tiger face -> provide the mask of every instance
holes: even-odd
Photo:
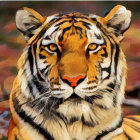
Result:
[[[100,109],[104,108],[106,109],[113,108],[121,105],[124,95],[124,91],[126,75],[126,64],[124,55],[119,45],[119,44],[123,37],[123,33],[126,31],[130,24],[131,13],[124,7],[119,5],[115,7],[103,18],[92,14],[87,15],[79,13],[57,14],[47,17],[43,17],[38,13],[32,9],[26,8],[18,11],[16,17],[16,23],[17,27],[24,35],[28,45],[25,50],[19,62],[19,77],[23,77],[25,78],[20,78],[21,90],[27,98],[36,99],[40,98],[46,102],[57,111],[65,113],[63,106],[65,106],[70,108],[76,104],[83,106],[84,105],[90,108],[99,107]]]
[[[62,16],[62,21],[56,22],[50,27],[53,33],[46,31],[40,44],[39,53],[50,66],[50,70],[46,72],[49,74],[45,77],[48,77],[50,82],[50,87],[52,91],[52,95],[57,98],[63,98],[64,100],[75,94],[83,99],[87,96],[92,96],[91,93],[97,90],[97,85],[101,80],[101,73],[98,72],[99,63],[103,62],[103,57],[101,56],[106,54],[104,49],[102,49],[106,47],[105,41],[102,36],[102,32],[96,27],[94,22],[89,22],[88,17],[84,17],[88,19],[78,20],[83,16],[77,13],[73,13],[71,14]],[[88,23],[85,27],[84,24],[86,22]],[[89,28],[87,31],[86,26]],[[111,49],[106,49],[109,51]],[[55,32],[53,31],[58,30]]]

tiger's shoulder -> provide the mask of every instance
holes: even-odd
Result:
[[[129,115],[131,116],[127,116],[123,118],[123,126],[122,124],[123,128],[123,133],[122,133],[118,135],[111,139],[114,140],[140,140],[140,115]]]

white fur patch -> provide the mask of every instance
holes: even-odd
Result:
[[[108,72],[104,71],[102,73],[102,79],[104,79],[110,74]]]

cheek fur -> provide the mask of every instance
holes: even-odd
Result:
[[[53,66],[52,66],[50,70],[49,77],[50,81],[50,85],[53,86],[53,84],[58,84],[59,82],[59,77],[58,68],[57,64]]]
[[[98,63],[97,59],[98,61],[97,57],[96,60],[93,56],[90,60],[90,62],[88,62],[88,70],[87,75],[88,77],[88,81],[95,81],[97,84],[98,70],[98,65],[97,61]]]

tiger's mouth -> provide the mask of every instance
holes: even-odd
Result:
[[[62,98],[52,97],[50,99],[52,103],[55,103],[54,107],[57,108],[59,108],[59,105],[63,104],[65,102],[70,101],[74,103],[81,103],[81,101],[85,101],[89,103],[89,104],[93,104],[94,97],[88,97],[82,98],[75,93],[74,92],[71,96],[66,99]]]
[[[75,93],[73,93],[70,97],[63,101],[65,101],[70,100],[78,102],[79,101],[83,100],[91,104],[93,104],[93,100],[90,96],[90,98],[88,97],[82,98]]]

